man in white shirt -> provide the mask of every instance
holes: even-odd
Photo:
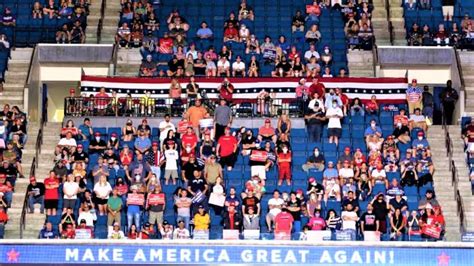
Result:
[[[347,160],[346,159],[343,163],[343,167],[339,169],[339,174],[340,184],[344,184],[345,183],[344,181],[354,177],[354,171],[350,166],[350,162]]]
[[[266,216],[266,221],[269,233],[270,232],[272,231],[272,223],[274,223],[274,220],[277,214],[281,213],[282,204],[283,206],[284,202],[282,198],[280,198],[280,194],[278,190],[273,191],[273,196],[268,202],[269,211]]]
[[[230,64],[229,62],[225,56],[223,56],[218,60],[217,65],[217,75],[220,76],[224,76],[229,77],[230,75]]]
[[[386,177],[386,173],[385,171],[382,163],[378,163],[376,167],[372,170],[371,174],[371,178],[375,181],[376,184],[384,184],[387,188],[388,186],[388,181]]]
[[[70,132],[69,131],[63,139],[62,137],[58,143],[58,147],[61,148],[67,148],[72,152],[75,147],[77,147],[77,143],[75,139],[72,137],[72,133]]]
[[[351,234],[351,240],[356,240],[356,223],[359,219],[358,215],[357,214],[353,209],[353,207],[351,203],[347,204],[345,210],[341,213],[342,225],[342,229],[350,234]]]
[[[164,117],[164,121],[161,121],[159,124],[160,135],[159,136],[160,143],[160,147],[163,147],[163,142],[164,140],[167,136],[169,131],[171,130],[176,131],[175,125],[171,122],[171,118],[169,114],[166,114]]]
[[[313,97],[310,101],[308,105],[308,108],[311,109],[315,112],[320,112],[324,113],[325,111],[325,107],[323,102],[319,97],[318,93],[316,92],[312,95]]]
[[[409,122],[409,126],[410,130],[416,127],[418,127],[422,129],[426,132],[428,128],[427,129],[426,119],[424,115],[421,112],[420,108],[415,108],[414,113],[410,115]]]
[[[316,59],[317,62],[320,58],[320,56],[318,52],[316,51],[315,46],[314,44],[311,44],[309,50],[306,51],[304,55],[306,62],[309,62],[312,56],[313,58],[313,55]]]
[[[178,227],[174,229],[173,235],[173,239],[188,239],[190,238],[190,234],[189,230],[185,227],[185,223],[183,220],[179,220],[178,223]]]
[[[245,73],[246,73],[245,69],[245,65],[244,62],[241,61],[241,57],[237,55],[236,60],[232,65],[232,76],[234,77],[238,76],[241,77],[245,77]]]
[[[328,108],[326,112],[326,116],[329,120],[328,125],[328,129],[329,143],[335,143],[337,146],[342,132],[341,121],[342,117],[343,119],[343,114],[342,110],[338,105],[336,100],[333,100],[332,104]]]
[[[68,208],[75,209],[76,202],[77,198],[77,194],[79,191],[79,185],[74,180],[74,176],[71,174],[69,174],[66,181],[63,185],[63,194],[64,192],[63,201],[63,213],[65,213]]]

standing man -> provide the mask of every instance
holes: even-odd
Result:
[[[219,139],[224,133],[226,127],[230,127],[230,125],[232,121],[232,112],[231,108],[227,105],[227,103],[225,99],[221,99],[220,101],[220,105],[215,109],[214,119],[215,123],[215,140],[219,140]]]
[[[160,133],[159,132],[160,147],[163,147],[163,142],[166,138],[168,136],[168,132],[171,130],[176,131],[175,125],[171,122],[171,118],[169,114],[166,114],[164,117],[164,121],[162,121],[159,123],[159,127]]]
[[[422,91],[420,87],[418,86],[417,81],[416,79],[412,79],[412,83],[408,86],[406,93],[406,99],[408,103],[409,110],[409,114],[412,114],[416,108],[418,108],[422,109]]]
[[[229,81],[226,77],[223,81],[219,88],[220,96],[221,99],[225,99],[227,102],[231,102],[233,97],[234,87]]]
[[[452,81],[448,80],[446,85],[447,85],[445,89],[443,91],[440,96],[444,111],[444,118],[445,120],[447,125],[451,125],[456,103],[459,97],[457,92],[452,86]]]
[[[431,119],[433,118],[434,102],[432,93],[429,91],[429,87],[426,85],[425,84],[422,95],[423,111],[423,115]]]

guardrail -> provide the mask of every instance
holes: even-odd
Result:
[[[26,212],[28,208],[28,190],[27,192],[26,190],[20,218],[20,239],[24,238],[23,237],[23,232],[26,226]],[[37,163],[36,157],[35,156],[32,161],[32,163],[30,167],[30,177],[33,176],[35,176],[35,172]]]
[[[96,42],[97,44],[101,43],[101,36],[103,25],[104,15],[106,7],[106,1],[108,0],[102,0],[100,12],[100,18],[98,22],[97,28],[96,39],[97,39]]]
[[[64,101],[64,117],[97,116],[125,116],[146,117],[163,116],[166,114],[173,116],[182,116],[193,103],[193,99],[180,98],[178,99],[165,98],[125,97],[114,98],[86,97],[66,97]],[[284,99],[273,98],[264,100],[248,99],[243,100],[239,99],[230,106],[235,116],[242,117],[274,117],[285,113],[293,117],[302,117],[303,114],[302,109],[296,99]],[[218,99],[210,99],[206,97],[201,98],[202,105],[212,114],[217,104]]]

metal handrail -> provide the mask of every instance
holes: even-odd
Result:
[[[106,7],[106,0],[102,0],[100,12],[100,18],[98,23],[97,34],[97,43],[98,45],[101,41],[101,36],[103,25],[104,16]]]
[[[26,227],[26,213],[28,206],[28,190],[26,190],[22,208],[20,219],[20,239],[24,238],[23,237],[23,232]],[[37,163],[36,157],[34,157],[30,168],[30,177],[31,177],[35,176],[35,172]]]

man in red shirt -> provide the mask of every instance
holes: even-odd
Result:
[[[258,135],[258,139],[260,142],[273,141],[275,144],[277,140],[277,136],[275,130],[271,125],[271,120],[266,118],[264,126],[259,129]]]
[[[279,175],[278,186],[282,185],[283,180],[286,179],[287,186],[291,185],[291,165],[292,155],[291,151],[289,151],[287,146],[284,143],[281,148],[281,152],[279,153],[278,154],[278,163]]]
[[[343,106],[343,110],[344,114],[347,114],[347,111],[349,107],[349,99],[347,95],[343,93],[342,92],[340,88],[336,88],[335,91],[336,95],[340,97]]]
[[[231,134],[231,130],[228,126],[224,131],[224,135],[219,138],[216,149],[216,155],[221,158],[220,159],[220,163],[223,167],[227,166],[228,171],[231,171],[234,166],[236,159],[235,152],[236,154],[237,148],[237,139],[233,136]]]
[[[275,216],[275,234],[279,234],[277,233],[291,235],[292,228],[294,219],[293,218],[293,217],[288,211],[286,207],[283,207],[281,212]]]
[[[182,140],[182,147],[186,150],[188,143],[192,151],[186,151],[189,153],[195,150],[198,140],[198,139],[195,133],[194,132],[193,127],[189,126],[188,127],[185,134],[183,134],[181,138]]]
[[[8,222],[9,218],[7,214],[4,209],[4,207],[0,205],[0,239],[3,239],[4,237],[4,232],[5,224]]]
[[[99,92],[99,93],[94,96],[96,98],[95,102],[98,113],[102,116],[105,115],[106,108],[109,102],[108,97],[109,99],[109,95],[106,92],[104,87],[102,87]]]
[[[55,216],[58,205],[59,194],[58,189],[60,184],[54,172],[55,171],[50,171],[50,173],[48,177],[44,180],[45,190],[45,194],[44,199],[47,216],[51,216],[49,215]]]
[[[173,52],[172,48],[173,46],[173,39],[170,37],[169,36],[168,32],[164,32],[164,37],[159,40],[159,52],[162,54],[172,54]]]
[[[233,23],[229,23],[227,28],[225,29],[224,33],[224,37],[223,41],[225,42],[234,41],[239,42],[239,33],[237,29],[235,28]]]
[[[318,82],[318,78],[313,78],[311,86],[309,88],[310,95],[313,96],[316,91],[320,96],[322,95],[324,98],[325,92],[325,88],[324,84]]]

